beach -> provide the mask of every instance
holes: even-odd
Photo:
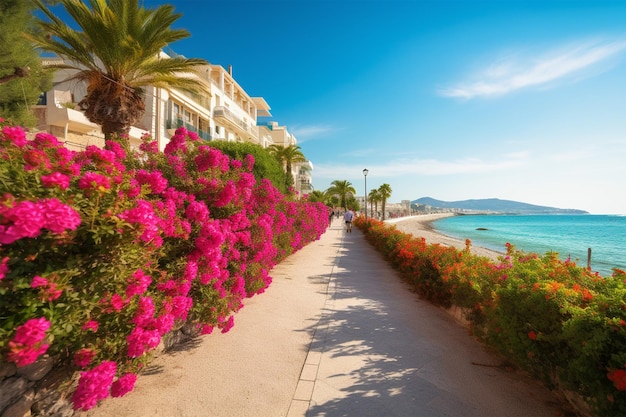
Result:
[[[395,225],[397,229],[405,233],[410,234],[417,238],[421,237],[425,238],[428,244],[438,244],[446,246],[454,247],[460,250],[465,249],[465,240],[453,238],[442,234],[436,231],[432,225],[433,221],[448,217],[455,216],[455,213],[436,213],[432,214],[425,214],[386,220],[386,223]],[[472,245],[471,251],[474,255],[487,257],[496,261],[503,253],[489,249]]]

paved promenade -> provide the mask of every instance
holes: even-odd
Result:
[[[350,235],[344,232],[338,219],[323,237],[290,257],[273,270],[273,283],[263,295],[253,297],[235,317],[235,327],[227,334],[216,334],[194,340],[175,352],[158,357],[138,380],[135,390],[123,398],[106,400],[99,408],[79,415],[97,416],[218,417],[444,417],[544,417],[565,416],[548,391],[515,373],[499,368],[500,360],[490,355],[458,324],[444,311],[421,300],[408,289],[356,228]]]

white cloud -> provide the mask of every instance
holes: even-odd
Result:
[[[289,129],[294,135],[297,139],[299,143],[304,142],[308,140],[315,139],[326,136],[330,133],[337,131],[338,129],[332,126],[328,125],[307,125],[297,126],[289,127]]]
[[[573,74],[579,74],[581,70],[585,69],[616,56],[626,50],[626,39],[612,41],[587,41],[574,45],[570,45],[548,52],[537,58],[528,57],[522,58],[510,58],[501,59],[485,69],[472,81],[464,82],[457,85],[439,90],[439,94],[446,97],[450,97],[468,99],[501,95],[532,86],[544,86],[549,83]]]
[[[524,151],[502,156],[491,161],[486,161],[475,158],[468,158],[451,161],[444,161],[433,159],[413,159],[391,160],[387,164],[368,165],[368,169],[372,172],[376,172],[378,177],[388,178],[393,177],[403,177],[412,175],[437,176],[498,172],[525,165],[530,156],[529,152]],[[361,162],[358,166],[351,164],[321,164],[316,164],[313,174],[315,178],[333,179],[342,178],[351,178],[362,171]]]

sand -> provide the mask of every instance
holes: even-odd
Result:
[[[436,231],[432,224],[435,221],[447,217],[455,216],[455,213],[437,213],[435,214],[424,214],[387,220],[386,223],[393,224],[401,231],[405,233],[411,234],[415,237],[421,237],[425,238],[427,243],[432,244],[437,244],[454,247],[460,250],[465,249],[465,240],[450,237]],[[472,245],[471,250],[473,254],[496,260],[504,254],[494,250]]]

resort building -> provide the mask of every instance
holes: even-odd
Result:
[[[286,147],[293,145],[297,145],[297,138],[290,132],[287,127],[279,125],[277,121],[271,121],[267,122],[258,122],[259,136],[268,138],[270,144],[274,144]],[[294,185],[300,196],[313,192],[311,171],[313,170],[313,164],[308,161],[293,164],[291,173],[294,180]]]
[[[285,146],[298,144],[295,136],[290,133],[286,127],[274,122],[257,123],[259,117],[271,117],[270,107],[263,97],[251,97],[233,78],[231,65],[226,69],[219,65],[208,64],[198,67],[197,74],[209,94],[195,95],[185,92],[152,87],[144,89],[146,109],[142,119],[130,131],[131,146],[139,146],[142,136],[149,134],[157,140],[159,149],[163,150],[177,129],[182,126],[197,133],[203,140],[219,140],[255,143],[265,148],[273,144]],[[78,81],[68,81],[77,70],[60,69],[55,72],[52,90],[44,93],[34,110],[38,120],[38,129],[48,131],[64,141],[67,147],[78,150],[90,145],[104,146],[104,137],[99,126],[90,122],[79,108],[78,104],[86,95],[86,84]],[[308,161],[293,165],[292,173],[296,190],[302,195],[312,191],[311,180],[312,163]],[[44,66],[63,61],[59,58],[42,58]],[[175,53],[161,54],[165,59]]]

